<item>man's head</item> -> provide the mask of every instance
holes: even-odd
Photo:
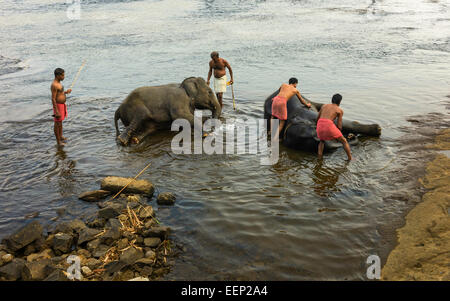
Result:
[[[217,51],[213,51],[210,55],[213,60],[217,60],[219,57],[219,53]]]
[[[339,94],[334,94],[336,95],[333,95],[332,99],[332,103],[335,104],[339,106],[341,102],[342,98],[343,97]]]
[[[292,77],[292,78],[289,79],[289,84],[294,86],[295,87],[297,86],[298,82],[297,78]]]
[[[64,69],[60,68],[56,68],[54,71],[55,78],[58,78],[60,80],[64,80],[65,74],[65,73]]]

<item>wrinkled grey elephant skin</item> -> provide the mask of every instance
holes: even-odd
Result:
[[[131,142],[138,143],[146,137],[158,130],[165,129],[170,129],[172,122],[177,119],[187,119],[192,127],[194,123],[194,109],[206,109],[211,110],[214,118],[219,118],[221,114],[221,107],[217,100],[215,95],[202,77],[191,77],[186,79],[180,84],[170,84],[158,86],[147,86],[138,88],[134,90],[129,94],[116,111],[114,120],[116,131],[116,137],[121,144],[126,146]],[[119,118],[125,127],[125,130],[121,133],[119,132],[118,123]]]

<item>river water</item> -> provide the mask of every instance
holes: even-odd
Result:
[[[76,216],[87,217],[97,206],[77,200],[78,193],[98,188],[101,178],[108,175],[134,176],[150,161],[153,166],[141,177],[153,181],[158,192],[173,191],[178,197],[173,207],[161,207],[151,200],[160,220],[174,230],[173,240],[187,248],[166,278],[178,280],[323,280],[366,279],[367,256],[378,253],[385,260],[386,249],[380,229],[400,217],[411,204],[387,197],[403,189],[391,172],[401,167],[396,141],[402,134],[399,128],[408,126],[406,116],[443,111],[449,94],[450,44],[450,1],[429,0],[339,1],[296,1],[180,0],[144,1],[98,0],[81,1],[81,19],[68,19],[66,0],[0,0],[0,238],[29,221],[25,215],[38,211],[37,219],[49,227],[58,214],[67,219]],[[347,165],[343,148],[327,155],[322,165],[313,154],[281,148],[279,162],[272,166],[260,165],[260,155],[174,155],[170,147],[172,132],[158,133],[137,147],[123,148],[115,145],[113,113],[130,91],[139,86],[180,82],[188,76],[207,76],[209,55],[214,49],[229,61],[234,71],[237,111],[233,111],[230,90],[226,93],[222,121],[248,117],[263,118],[263,100],[291,76],[299,77],[299,90],[315,102],[329,102],[333,93],[342,93],[345,118],[381,125],[382,137],[364,139],[352,149],[355,160]],[[64,123],[64,134],[71,139],[65,148],[57,149],[54,137],[49,86],[56,66],[66,69],[65,87],[69,86],[84,58],[88,61],[68,101],[69,116]]]

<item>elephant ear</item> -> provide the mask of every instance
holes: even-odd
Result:
[[[186,79],[181,83],[181,86],[186,92],[191,99],[195,98],[197,96],[198,92],[198,88],[197,81],[195,77],[191,77]]]

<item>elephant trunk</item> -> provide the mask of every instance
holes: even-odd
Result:
[[[381,135],[381,127],[377,124],[362,124],[358,122],[354,121],[351,122],[343,120],[343,130],[347,132],[349,132],[366,135],[369,136],[373,136],[377,137]]]

